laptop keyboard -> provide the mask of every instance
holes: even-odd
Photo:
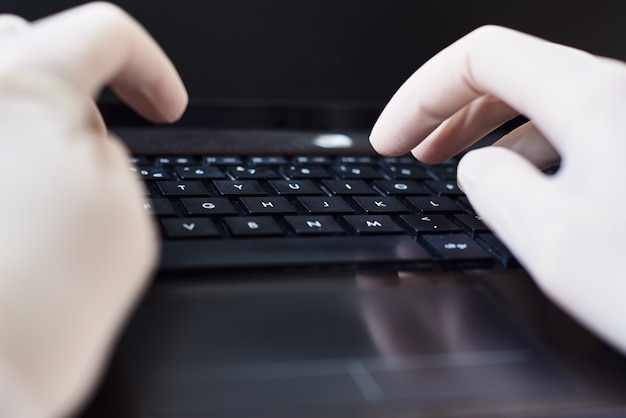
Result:
[[[241,267],[340,265],[405,267],[409,269],[510,267],[517,265],[512,255],[481,221],[456,183],[456,160],[438,165],[424,165],[410,157],[390,158],[361,156],[332,158],[321,156],[259,156],[255,157],[213,156],[194,157],[190,156],[154,157],[139,156],[133,159],[133,167],[145,181],[148,195],[144,208],[156,216],[163,242],[162,270],[190,269],[195,270]]]

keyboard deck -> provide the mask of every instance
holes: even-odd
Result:
[[[385,265],[413,269],[515,266],[516,262],[511,254],[478,217],[456,183],[456,160],[438,165],[424,165],[410,157],[390,158],[363,156],[331,158],[323,156],[269,156],[247,157],[225,156],[175,156],[153,157],[139,156],[132,159],[133,167],[146,182],[148,197],[144,207],[157,217],[163,241],[162,270],[233,268],[252,268],[277,266],[362,265],[366,266]]]

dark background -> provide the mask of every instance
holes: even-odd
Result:
[[[175,62],[194,99],[208,101],[233,100],[287,102],[335,101],[344,102],[360,101],[380,103],[388,99],[407,76],[435,52],[474,28],[487,23],[502,24],[601,54],[626,59],[626,1],[552,0],[515,2],[487,0],[459,1],[383,0],[173,0],[122,0],[117,2],[144,24]],[[80,3],[68,0],[3,0],[0,11],[14,13],[34,19]]]
[[[453,0],[226,0],[120,0],[116,2],[139,20],[166,50],[179,70],[191,95],[192,105],[179,125],[237,128],[344,129],[369,130],[386,102],[407,77],[436,52],[473,29],[485,24],[500,24],[601,54],[626,60],[626,1],[556,0],[532,0],[521,2],[490,0],[457,1]],[[18,14],[31,20],[82,3],[74,0],[2,0],[0,11]],[[146,124],[106,91],[100,101],[101,110],[110,126]]]

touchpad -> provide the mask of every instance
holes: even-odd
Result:
[[[248,293],[154,292],[137,312],[124,338],[120,355],[138,401],[157,415],[190,416],[209,414],[221,416],[255,413],[276,415],[299,411],[332,410],[359,411],[400,405],[416,410],[444,410],[460,405],[471,408],[490,402],[505,403],[575,392],[575,387],[567,376],[526,339],[481,291],[475,288],[449,285],[426,285],[404,288],[351,289],[311,292],[258,292]]]

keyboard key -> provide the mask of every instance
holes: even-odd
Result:
[[[462,260],[473,261],[491,261],[492,258],[479,244],[472,240],[472,238],[465,234],[447,234],[445,235],[425,235],[421,236],[422,242],[444,260],[451,261],[458,261]]]
[[[324,156],[297,156],[292,159],[293,164],[300,165],[330,165],[334,162],[328,157]]]
[[[476,213],[473,207],[469,201],[466,196],[462,196],[458,198],[457,197],[456,201],[463,209],[466,213],[467,212],[474,214]]]
[[[166,237],[174,239],[181,238],[197,238],[218,237],[221,235],[219,231],[211,220],[207,218],[167,218],[161,220],[161,221]]]
[[[172,178],[169,172],[166,168],[156,167],[142,167],[136,168],[132,167],[131,170],[135,171],[145,180],[168,180]]]
[[[398,157],[384,157],[380,158],[380,164],[384,166],[401,165],[416,166],[421,165],[414,157],[410,155]]]
[[[256,180],[242,180],[238,181],[222,180],[215,180],[213,183],[220,195],[225,196],[258,196],[268,194]]]
[[[216,167],[198,166],[186,166],[182,167],[175,167],[174,170],[177,176],[184,180],[194,179],[199,180],[208,180],[221,179],[225,178],[225,174],[220,170]]]
[[[331,193],[335,195],[375,195],[376,192],[362,180],[323,180],[322,182]]]
[[[422,166],[415,164],[407,165],[409,164],[401,164],[395,165],[389,165],[384,168],[387,173],[391,178],[400,180],[401,179],[422,180],[433,179],[426,171]]]
[[[164,198],[154,198],[150,199],[144,203],[144,210],[148,211],[157,216],[176,216],[176,211],[174,205],[168,199]]]
[[[457,167],[455,163],[449,162],[444,164],[428,166],[427,170],[433,176],[439,180],[452,180],[456,181],[457,175]]]
[[[389,216],[383,215],[347,215],[343,217],[357,234],[362,235],[383,234],[398,233],[402,233],[403,229],[396,224]]]
[[[484,224],[479,216],[471,214],[457,214],[454,218],[465,232],[473,237],[480,233],[489,232],[489,230],[485,224]]]
[[[197,161],[190,157],[182,156],[175,156],[171,157],[157,157],[154,161],[156,165],[163,166],[184,165],[197,164]]]
[[[350,206],[342,197],[330,197],[326,196],[324,197],[299,197],[297,201],[307,213],[312,214],[350,214],[355,213],[355,209]]]
[[[291,205],[287,199],[283,197],[268,196],[266,197],[243,197],[239,199],[246,212],[251,215],[289,214],[296,213],[296,209]]]
[[[372,165],[376,164],[376,160],[374,157],[366,156],[342,156],[337,158],[337,163],[351,165],[349,164]]]
[[[374,182],[374,186],[384,194],[388,196],[405,196],[409,195],[418,196],[427,194],[426,190],[418,182],[411,180],[380,180]]]
[[[326,168],[318,166],[290,166],[288,167],[284,167],[280,170],[286,178],[293,179],[319,179],[330,178],[332,177],[330,173]]]
[[[145,156],[132,156],[129,158],[129,162],[132,168],[134,168],[134,166],[148,166],[152,165],[151,163],[151,159]]]
[[[490,233],[480,234],[476,240],[480,244],[486,248],[504,267],[511,267],[518,266],[519,262],[515,258],[515,257],[507,247],[494,235]]]
[[[284,235],[284,232],[278,223],[272,217],[228,217],[224,219],[224,223],[232,235],[236,237],[251,236],[277,236]]]
[[[239,213],[227,198],[215,197],[211,197],[209,198],[185,198],[181,199],[181,203],[185,212],[189,215],[194,216],[210,216],[233,215]]]
[[[434,193],[438,196],[459,196],[463,195],[463,193],[456,182],[457,181],[426,181],[425,185],[430,191]]]
[[[268,183],[273,190],[279,195],[321,195],[323,194],[322,190],[318,187],[310,180],[270,180]]]
[[[366,196],[353,197],[353,199],[364,212],[368,214],[383,213],[395,214],[400,213],[406,213],[410,211],[397,199],[393,197],[378,196],[374,197]]]
[[[343,179],[362,179],[367,180],[384,178],[382,174],[379,170],[372,166],[364,165],[341,165],[333,167],[334,171]]]
[[[363,236],[346,235],[340,236],[292,237],[242,238],[218,240],[164,240],[160,267],[167,271],[186,269],[192,270],[222,268],[257,268],[261,266],[291,267],[316,265],[359,266],[379,266],[383,263],[392,263],[396,265],[406,265],[413,270],[417,265],[424,269],[433,267],[433,256],[429,253],[409,235],[385,235]],[[264,251],[259,251],[260,246]]]
[[[287,216],[284,218],[297,235],[320,235],[343,234],[345,232],[337,222],[330,216],[325,216]]]
[[[199,181],[163,181],[161,182],[157,182],[157,187],[162,195],[167,197],[174,196],[182,196],[205,195],[210,195],[208,189]]]
[[[209,156],[204,159],[204,164],[212,166],[223,166],[238,165],[242,165],[243,161],[239,157],[231,156]]]
[[[421,215],[402,215],[400,219],[409,229],[413,235],[436,233],[438,234],[445,233],[459,233],[461,232],[460,228],[445,216],[436,214],[430,215],[423,214]]]
[[[421,213],[427,214],[434,213],[448,213],[461,212],[461,208],[456,205],[455,201],[447,197],[441,197],[425,196],[423,197],[408,197],[406,200],[409,204],[416,208]]]
[[[288,162],[284,157],[280,156],[253,156],[248,159],[248,164],[252,166],[275,166],[284,165],[288,163]]]
[[[255,179],[273,179],[280,178],[277,172],[270,168],[266,167],[252,167],[237,166],[233,167],[229,167],[226,172],[233,178],[238,180]]]

